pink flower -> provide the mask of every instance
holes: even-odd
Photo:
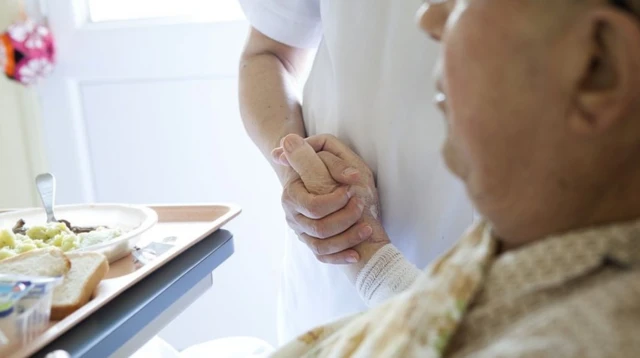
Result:
[[[18,23],[11,25],[8,29],[9,35],[16,41],[24,44],[25,47],[29,49],[42,49],[46,43],[46,38],[50,35],[49,31],[46,27],[36,24],[31,20],[27,20],[22,23]]]
[[[35,83],[40,79],[52,72],[55,56],[54,39],[49,29],[45,26],[37,23],[31,20],[27,20],[11,25],[3,36],[5,43],[8,42],[8,47],[4,49],[6,53],[4,58],[10,62],[5,62],[11,67],[7,74],[10,78],[26,85],[30,85]]]
[[[33,84],[42,78],[46,76],[51,72],[53,68],[53,64],[46,58],[35,58],[27,61],[21,66],[16,69],[16,79],[24,84],[29,85]]]

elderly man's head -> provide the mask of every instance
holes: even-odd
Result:
[[[640,10],[640,0],[460,0],[434,1],[420,12],[420,26],[442,44],[442,58],[438,81],[442,94],[437,98],[447,115],[448,135],[443,152],[450,169],[465,182],[470,195],[478,208],[494,225],[497,233],[515,245],[552,233],[604,222],[627,219],[640,215],[640,24],[634,10]]]

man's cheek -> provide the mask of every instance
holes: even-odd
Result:
[[[451,139],[448,138],[443,144],[442,149],[442,156],[445,163],[448,169],[456,176],[462,177],[462,174],[459,170],[457,162],[455,158],[454,150],[453,145]]]
[[[465,139],[463,135],[457,131],[455,127],[452,127],[447,136],[442,148],[442,152],[445,162],[452,173],[465,181],[469,171],[469,161],[470,159],[466,147]]]

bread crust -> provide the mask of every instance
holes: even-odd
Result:
[[[60,286],[71,285],[79,282],[83,284],[82,289],[78,296],[74,295],[78,292],[73,286],[74,293],[62,304],[57,304],[58,301],[65,300],[65,296],[57,298],[56,294],[58,290],[54,288],[50,320],[59,320],[63,319],[85,305],[92,297],[96,288],[106,276],[109,270],[109,264],[107,259],[104,255],[94,252],[73,252],[65,253],[58,248],[44,248],[31,251],[0,261],[0,272],[26,274],[30,271],[32,275],[49,277],[60,276],[66,277]],[[101,261],[94,270],[92,261],[92,271],[86,276],[81,264],[78,272],[73,270],[73,262],[83,258]],[[38,263],[38,258],[46,258],[48,263],[55,262],[56,268],[54,269],[41,266],[36,267]],[[46,255],[53,255],[56,260],[52,260]],[[70,304],[69,299],[75,299]]]
[[[51,320],[61,320],[74,312],[86,304],[92,298],[94,291],[107,274],[109,269],[109,265],[105,255],[90,252],[85,253],[67,253],[67,255],[72,261],[74,257],[80,257],[86,255],[100,255],[103,259],[97,269],[89,277],[77,301],[70,304],[56,304],[54,298],[51,309]]]
[[[55,256],[64,260],[66,267],[66,272],[61,274],[65,275],[70,271],[71,267],[71,262],[67,255],[60,249],[53,247],[44,248],[28,251],[24,253],[11,257],[5,259],[0,261],[0,273],[3,267],[11,266],[13,264],[17,262],[23,261],[32,257],[41,256],[47,254]],[[43,275],[50,277],[58,275]]]

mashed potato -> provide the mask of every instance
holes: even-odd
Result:
[[[122,234],[120,230],[100,227],[90,232],[77,234],[73,232],[63,223],[47,223],[47,224],[31,227],[26,230],[26,236],[20,233],[16,234],[10,229],[4,229],[0,230],[0,260],[17,255],[21,253],[40,248],[53,247],[57,247],[66,252],[106,242],[115,238]]]

